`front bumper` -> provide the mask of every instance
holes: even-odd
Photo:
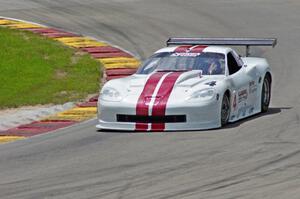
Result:
[[[187,120],[184,122],[180,122],[164,123],[165,125],[164,131],[192,130],[201,130],[217,128],[221,127],[220,120],[220,102],[216,100],[215,101],[195,103],[172,103],[167,105],[166,110],[166,116],[175,115],[184,115]],[[136,131],[136,122],[117,122],[117,114],[126,115],[136,115],[136,104],[129,102],[111,102],[99,101],[98,108],[99,106],[98,117],[99,124],[96,127],[99,129],[113,130]],[[151,131],[151,123],[147,123],[148,127],[147,131]]]

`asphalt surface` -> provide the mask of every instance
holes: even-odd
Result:
[[[266,114],[253,117],[233,124],[224,129],[204,131],[142,134],[144,133],[97,132],[95,128],[96,120],[91,121],[63,130],[12,143],[0,145],[0,199],[31,198],[98,198],[129,199],[136,198],[143,199],[162,198],[211,198],[222,199],[245,198],[300,199],[300,132],[299,127],[300,99],[299,80],[300,70],[299,63],[300,47],[300,3],[296,0],[251,0],[224,0],[206,1],[192,0],[187,1],[177,0],[87,0],[83,1],[77,0],[0,0],[0,15],[28,20],[92,36],[102,40],[106,40],[129,50],[142,58],[149,56],[153,51],[164,46],[168,36],[237,36],[278,37],[279,43],[275,49],[256,49],[253,53],[260,54],[268,58],[274,73],[273,97],[270,111]]]

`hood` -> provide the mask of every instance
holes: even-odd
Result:
[[[177,74],[175,79],[171,77],[169,81],[165,80],[167,76],[162,75],[158,78],[156,82],[149,85],[149,81],[155,73],[152,73],[147,75],[136,74],[123,78],[112,80],[106,83],[104,87],[110,87],[114,88],[120,92],[126,99],[126,95],[131,100],[138,98],[145,89],[150,91],[143,94],[146,98],[151,97],[156,87],[160,85],[161,89],[157,93],[157,97],[169,96],[171,92],[175,92],[182,95],[189,94],[195,91],[200,89],[211,88],[218,85],[218,81],[220,81],[226,77],[223,75],[201,75],[201,71],[197,70],[182,72],[166,72],[163,74]],[[165,83],[161,84],[157,82],[161,82],[162,81]],[[157,73],[161,72],[156,72]]]
[[[195,70],[191,71],[183,72],[179,72],[180,74],[176,81],[174,85],[174,87],[179,87],[192,88],[199,85],[208,86],[213,85],[209,83],[211,83],[216,82],[222,79],[226,76],[220,75],[201,75],[201,71]],[[127,85],[128,85],[130,89],[140,88],[145,86],[146,83],[149,78],[149,77],[154,74],[152,73],[148,75],[140,75],[134,74],[136,75],[131,76]]]

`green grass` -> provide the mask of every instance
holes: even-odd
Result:
[[[85,97],[89,94],[98,92],[99,88],[99,79],[101,76],[100,63],[93,59],[88,55],[65,46],[60,43],[50,39],[45,38],[29,32],[4,28],[0,28],[0,109],[24,106],[26,105],[49,104],[59,104],[70,101],[76,101]]]

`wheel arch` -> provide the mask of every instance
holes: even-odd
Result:
[[[265,73],[265,77],[269,77],[270,83],[272,83],[272,76],[270,71],[268,71]]]
[[[226,89],[224,93],[224,95],[228,95],[229,99],[231,98],[231,94],[230,96],[231,93],[229,89]]]
[[[228,122],[230,118],[231,110],[231,103],[232,105],[231,98],[231,93],[229,89],[228,88],[224,90],[226,91],[224,92],[220,101],[220,125],[221,127],[226,125]],[[223,121],[222,112],[222,106],[225,95],[227,97],[228,101],[228,107],[229,105],[228,109],[229,108],[227,116],[228,119],[227,119]]]
[[[231,104],[231,98],[232,98],[230,89],[226,88],[228,89],[225,89],[225,91],[222,97],[225,95],[227,95],[229,99],[229,100]]]
[[[271,95],[272,85],[272,76],[270,71],[266,71],[266,72],[262,80],[262,82],[260,94],[260,112],[266,112],[268,109],[270,103],[271,97],[272,93]],[[266,78],[269,80],[269,101],[267,107],[268,108],[264,108],[262,102],[262,95],[263,97],[262,93],[264,84],[264,82]]]

